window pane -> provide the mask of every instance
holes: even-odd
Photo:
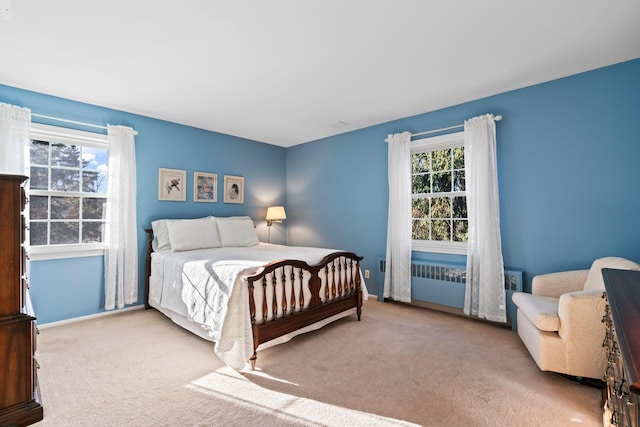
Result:
[[[51,219],[79,219],[79,213],[80,199],[77,197],[51,197]]]
[[[438,197],[432,199],[431,206],[431,218],[451,218],[451,198],[447,197]]]
[[[83,208],[82,215],[83,219],[104,219],[105,208],[106,204],[106,199],[102,198],[83,198],[82,206]]]
[[[30,149],[30,164],[49,165],[49,143],[46,141],[35,140],[31,140]]]
[[[29,199],[29,211],[30,219],[48,219],[48,196],[31,196]]]
[[[430,170],[430,152],[423,153],[417,153],[412,156],[412,169],[414,173],[429,172]]]
[[[30,180],[29,184],[31,189],[48,190],[48,168],[31,166],[30,171]]]
[[[89,147],[83,146],[82,149],[82,165],[83,169],[92,170],[98,171],[102,173],[106,173],[107,169],[108,161],[108,150],[104,148]]]
[[[412,175],[412,193],[415,194],[430,193],[430,176],[427,174],[420,175]]]
[[[452,175],[451,172],[444,172],[440,173],[433,173],[433,192],[437,193],[438,192],[448,192],[452,191],[452,186],[451,179]]]
[[[82,171],[82,191],[86,192],[107,193],[107,175],[94,171]]]
[[[91,147],[83,147],[82,152],[83,182],[83,191],[91,192],[107,193],[108,150],[106,149]]]
[[[453,220],[453,241],[466,242],[468,241],[468,220]]]
[[[462,147],[455,147],[453,153],[454,158],[453,167],[455,169],[464,169],[465,165],[464,164],[464,148]]]
[[[100,222],[83,222],[82,233],[82,243],[97,243],[102,242],[104,224]]]
[[[466,197],[454,197],[453,200],[453,218],[467,218],[467,212]]]
[[[51,154],[51,165],[54,166],[73,167],[80,168],[80,149],[78,146],[55,143],[50,147],[52,147]]]
[[[412,200],[412,218],[429,218],[429,198],[421,198]]]
[[[32,246],[41,245],[47,245],[47,222],[35,222],[31,221],[29,229],[30,239],[30,243]]]
[[[412,239],[417,240],[429,240],[429,221],[425,220],[414,220],[412,223]]]
[[[453,177],[454,177],[453,184],[453,191],[466,191],[465,184],[465,175],[464,171],[455,171]]]
[[[51,173],[51,190],[58,191],[80,191],[79,182],[79,170],[57,169],[52,168]]]
[[[452,169],[451,164],[451,153],[452,153],[451,149],[443,149],[445,150],[432,151],[432,169],[434,172],[441,171],[448,171]]]
[[[447,220],[431,220],[432,230],[432,240],[445,241],[451,241],[451,221]]]
[[[79,243],[79,222],[51,222],[51,233],[50,244],[72,244]]]

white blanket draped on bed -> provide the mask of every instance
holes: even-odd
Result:
[[[152,279],[156,284],[150,290],[150,299],[158,301],[162,307],[187,316],[189,320],[204,325],[208,334],[215,343],[215,351],[222,361],[237,370],[244,368],[247,361],[253,354],[252,333],[248,302],[248,290],[245,276],[254,272],[261,266],[271,261],[283,259],[296,259],[305,261],[310,265],[318,264],[326,255],[337,251],[329,249],[285,246],[262,243],[256,246],[236,248],[229,247],[180,252],[162,251],[152,253]],[[363,289],[366,299],[366,288],[362,282]]]
[[[236,283],[242,283],[241,276],[254,271],[263,263],[257,262],[249,263],[245,261],[221,261],[213,263],[209,261],[195,261],[185,263],[182,275],[183,286],[182,291],[182,299],[187,307],[188,319],[207,326],[212,331],[219,331],[218,338],[215,344],[215,352],[225,363],[238,370],[243,368],[246,362],[253,353],[252,334],[251,325],[249,321],[248,294],[247,287]]]

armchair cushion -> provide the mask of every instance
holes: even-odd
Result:
[[[632,261],[623,258],[615,257],[606,257],[595,260],[592,265],[585,283],[583,290],[588,291],[598,290],[603,291],[605,288],[601,269],[604,268],[620,269],[625,270],[640,270],[640,265]]]
[[[532,295],[527,293],[517,292],[512,295],[513,302],[528,320],[539,330],[553,332],[558,331],[560,327],[560,319],[558,315],[558,309],[559,299],[557,298]]]

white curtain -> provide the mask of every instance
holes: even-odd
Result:
[[[411,237],[412,224],[411,205],[411,163],[410,140],[411,134],[407,132],[389,135],[387,139],[388,147],[388,167],[389,199],[385,277],[383,297],[403,302],[411,302],[411,280],[410,271],[412,238]]]
[[[0,102],[0,173],[16,175],[25,175],[28,169],[25,160],[25,152],[28,148],[31,122],[31,113],[30,109],[11,105]]]
[[[497,168],[495,119],[492,113],[467,120],[464,124],[464,139],[466,188],[469,230],[466,285],[464,313],[497,322],[506,322],[506,315],[503,260],[501,246]]]
[[[136,215],[136,170],[134,137],[135,131],[129,127],[108,125],[109,153],[108,180],[108,194],[106,240],[107,247],[104,258],[105,266],[105,309],[123,308],[125,304],[131,304],[137,302],[138,279],[138,257]]]

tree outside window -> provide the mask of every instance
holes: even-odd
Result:
[[[35,132],[38,138],[30,140],[29,223],[30,246],[42,246],[99,243],[104,242],[104,232],[107,197],[107,176],[108,150],[107,145],[58,142],[54,137],[48,138]]]
[[[424,143],[417,148],[412,148],[412,237],[414,241],[445,242],[468,242],[468,225],[465,186],[464,153],[463,140],[459,138],[458,142],[443,145]]]

